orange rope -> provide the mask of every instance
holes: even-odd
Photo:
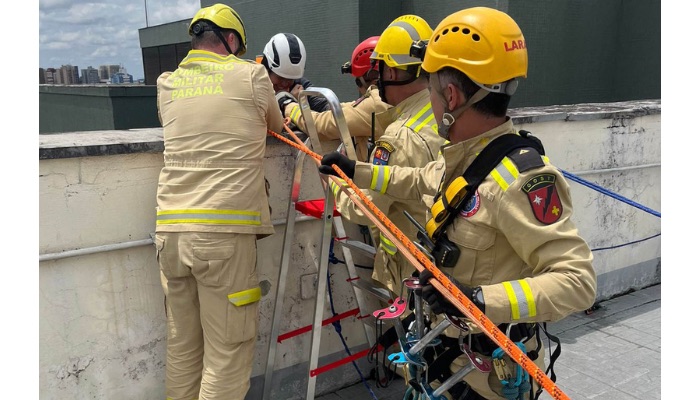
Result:
[[[337,165],[332,165],[335,172],[353,189],[354,193],[347,189],[337,177],[328,175],[349,197],[360,209],[397,247],[419,272],[426,268],[436,277],[431,279],[431,284],[447,299],[484,332],[492,340],[497,344],[516,362],[527,371],[530,376],[556,400],[569,400],[568,396],[508,337],[458,288],[431,262],[429,258],[414,245],[388,218],[384,213],[371,202],[367,197]],[[285,122],[284,128],[293,137],[297,143],[292,141],[268,129],[269,134],[312,157],[319,165],[322,157],[308,149],[288,127]],[[360,197],[361,202],[357,200],[354,196]]]

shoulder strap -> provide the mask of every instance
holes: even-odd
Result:
[[[527,131],[521,130],[518,135],[509,134],[500,136],[489,143],[479,154],[466,170],[463,175],[470,187],[476,188],[494,168],[496,168],[501,161],[505,157],[513,151],[520,148],[531,147],[538,151],[539,154],[544,155],[544,149],[540,140]]]
[[[520,130],[518,135],[508,134],[500,136],[489,143],[477,156],[462,175],[467,183],[466,192],[465,196],[461,199],[455,207],[447,206],[448,216],[445,223],[440,226],[441,234],[451,224],[459,210],[463,207],[465,202],[471,198],[480,184],[493,169],[496,168],[503,159],[505,157],[516,149],[528,147],[533,148],[541,155],[545,154],[544,148],[540,140],[534,136],[528,131]]]

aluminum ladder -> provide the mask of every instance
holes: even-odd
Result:
[[[321,239],[320,254],[317,265],[318,273],[309,362],[309,370],[306,394],[306,399],[310,400],[314,398],[320,348],[320,344],[327,287],[327,276],[329,264],[330,246],[334,229],[337,238],[347,238],[342,216],[334,212],[334,198],[327,179],[319,174],[324,189],[323,212],[319,215],[324,221]],[[264,379],[263,400],[269,400],[272,390],[272,379],[276,357],[282,311],[294,232],[296,211],[301,209],[305,201],[299,201],[300,186],[305,153],[299,151],[296,157],[285,231],[279,273]],[[318,153],[323,150],[312,116],[308,100],[308,96],[323,96],[328,102],[341,135],[341,141],[345,147],[346,154],[353,159],[357,159],[352,140],[339,102],[336,96],[329,88],[310,87],[300,93],[299,102],[302,114],[306,124],[308,137],[305,144],[311,144],[311,149]],[[342,248],[343,257],[360,315],[370,317],[373,310],[369,310],[364,297],[365,292],[385,302],[392,301],[392,296],[389,291],[359,277],[353,259],[352,250],[359,250],[374,256],[375,248],[364,243],[345,239],[338,241]],[[363,322],[368,349],[374,345],[375,335],[373,326]]]

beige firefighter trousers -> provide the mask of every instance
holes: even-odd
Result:
[[[242,306],[236,306],[229,301],[228,295],[259,286],[256,265],[256,235],[250,234],[192,232],[173,233],[158,232],[155,239],[163,289],[166,297],[167,329],[166,398],[174,400],[231,400],[244,399],[250,385],[256,336],[258,327],[258,301]]]

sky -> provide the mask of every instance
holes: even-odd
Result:
[[[104,64],[123,64],[127,72],[136,80],[144,77],[138,29],[191,18],[200,8],[200,0],[122,0],[118,1],[92,0],[39,0],[39,68],[58,68],[64,65],[78,66],[81,70],[91,65],[95,69]]]

